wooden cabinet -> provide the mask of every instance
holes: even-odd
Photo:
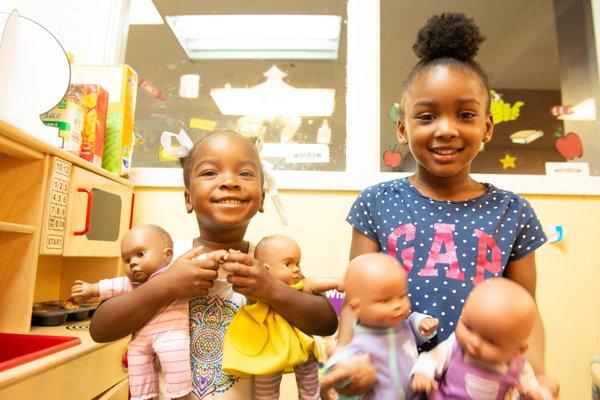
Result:
[[[118,240],[130,226],[133,186],[126,180],[92,165],[88,162],[39,140],[0,120],[0,332],[28,334],[30,329],[33,302],[53,300],[67,300],[74,279],[93,281],[119,275],[122,270]],[[128,339],[109,344],[94,344],[86,330],[82,335],[82,344],[55,354],[0,373],[0,398],[102,398],[121,398],[122,388],[118,386],[126,377],[120,365],[120,357]],[[73,335],[62,327],[52,327],[44,334]],[[29,377],[31,368],[36,369],[35,377]],[[41,388],[52,388],[56,396]]]

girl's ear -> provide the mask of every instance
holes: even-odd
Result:
[[[482,140],[485,144],[486,143],[490,142],[492,138],[494,125],[493,122],[493,117],[490,113],[489,115],[486,115],[485,124],[485,132]]]
[[[408,139],[406,133],[406,128],[404,122],[400,118],[397,123],[396,132],[397,138],[399,142],[400,143],[404,145],[408,144]]]
[[[185,203],[186,207],[187,213],[191,213],[193,210],[193,205],[190,197],[191,197],[189,192],[187,188],[186,188],[184,192]]]
[[[261,201],[259,207],[259,212],[262,213],[264,212],[264,208],[265,192],[264,187],[262,190],[262,194]]]

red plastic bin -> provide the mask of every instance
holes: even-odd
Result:
[[[6,333],[0,333],[0,371],[2,371],[16,366],[45,356],[76,345],[80,344],[81,340],[75,337],[26,334]]]

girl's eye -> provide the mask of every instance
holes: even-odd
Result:
[[[471,112],[462,112],[458,114],[459,119],[461,119],[466,120],[474,118],[476,115],[475,113]]]
[[[215,176],[217,174],[216,171],[210,170],[204,170],[206,171],[201,171],[200,176]]]
[[[424,121],[430,121],[434,119],[434,116],[431,114],[420,114],[415,117],[419,120]]]
[[[254,173],[250,171],[242,171],[240,174],[241,176],[246,177],[253,177],[254,175]]]

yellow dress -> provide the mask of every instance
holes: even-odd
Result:
[[[292,372],[294,366],[304,363],[314,352],[314,339],[293,326],[267,304],[258,302],[253,304],[241,307],[226,330],[222,366],[223,372],[231,375],[245,377],[255,375],[266,375],[281,371]],[[298,290],[302,290],[303,284],[301,281],[291,287]]]

